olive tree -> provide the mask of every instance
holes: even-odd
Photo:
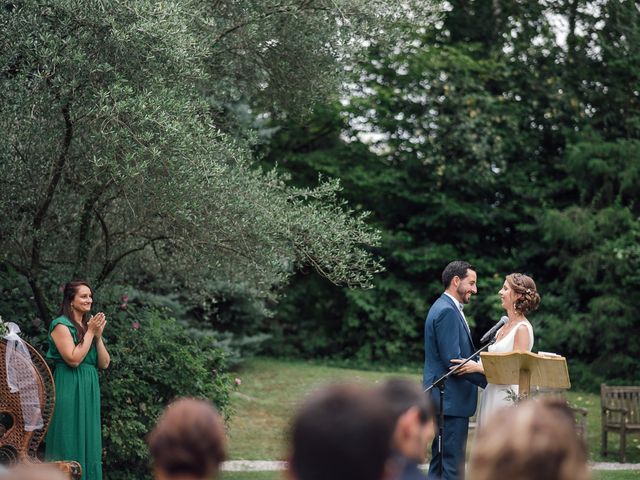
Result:
[[[339,81],[340,61],[357,50],[362,39],[382,31],[390,32],[406,4],[389,7],[382,1],[261,0],[223,1],[42,1],[4,2],[0,19],[0,263],[27,278],[40,316],[48,322],[50,315],[48,293],[54,283],[78,275],[97,283],[126,279],[133,270],[194,281],[215,279],[246,285],[255,297],[266,298],[299,266],[307,263],[335,283],[365,287],[380,265],[366,247],[376,243],[379,235],[365,224],[365,214],[356,214],[339,199],[339,182],[321,180],[315,188],[300,189],[289,186],[285,177],[256,169],[248,144],[249,133],[238,136],[229,105],[243,100],[271,111],[304,110],[315,96],[330,93]]]

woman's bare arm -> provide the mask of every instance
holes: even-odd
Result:
[[[96,341],[97,355],[97,364],[98,368],[103,369],[108,369],[110,362],[110,356],[102,339],[102,337],[98,337]]]
[[[66,364],[74,368],[79,366],[85,358],[91,347],[94,336],[94,332],[90,329],[86,332],[82,343],[75,345],[72,335],[68,327],[62,324],[58,324],[51,333],[52,339]]]

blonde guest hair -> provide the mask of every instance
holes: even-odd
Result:
[[[497,412],[478,433],[476,445],[471,455],[469,466],[469,480],[587,480],[591,478],[587,463],[588,459],[586,445],[577,433],[572,412],[565,402],[557,399],[526,400],[515,407],[507,407]]]
[[[23,463],[15,466],[0,474],[0,480],[68,480],[68,476],[64,474],[57,468],[50,464],[34,463]]]

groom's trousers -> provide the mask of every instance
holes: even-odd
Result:
[[[438,451],[438,438],[436,434],[432,446],[432,458],[429,467],[428,479],[457,480],[463,480],[465,471],[465,456],[469,422],[469,417],[444,416],[443,451],[443,458],[440,458]],[[442,477],[439,477],[439,466],[441,461],[443,465],[443,472]]]

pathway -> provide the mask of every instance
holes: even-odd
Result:
[[[286,462],[282,461],[256,461],[232,460],[223,463],[222,470],[227,471],[280,471],[286,469]],[[592,462],[591,466],[593,470],[621,470],[625,471],[634,470],[640,470],[640,463],[632,463],[598,462]],[[422,465],[426,469],[428,465]]]

